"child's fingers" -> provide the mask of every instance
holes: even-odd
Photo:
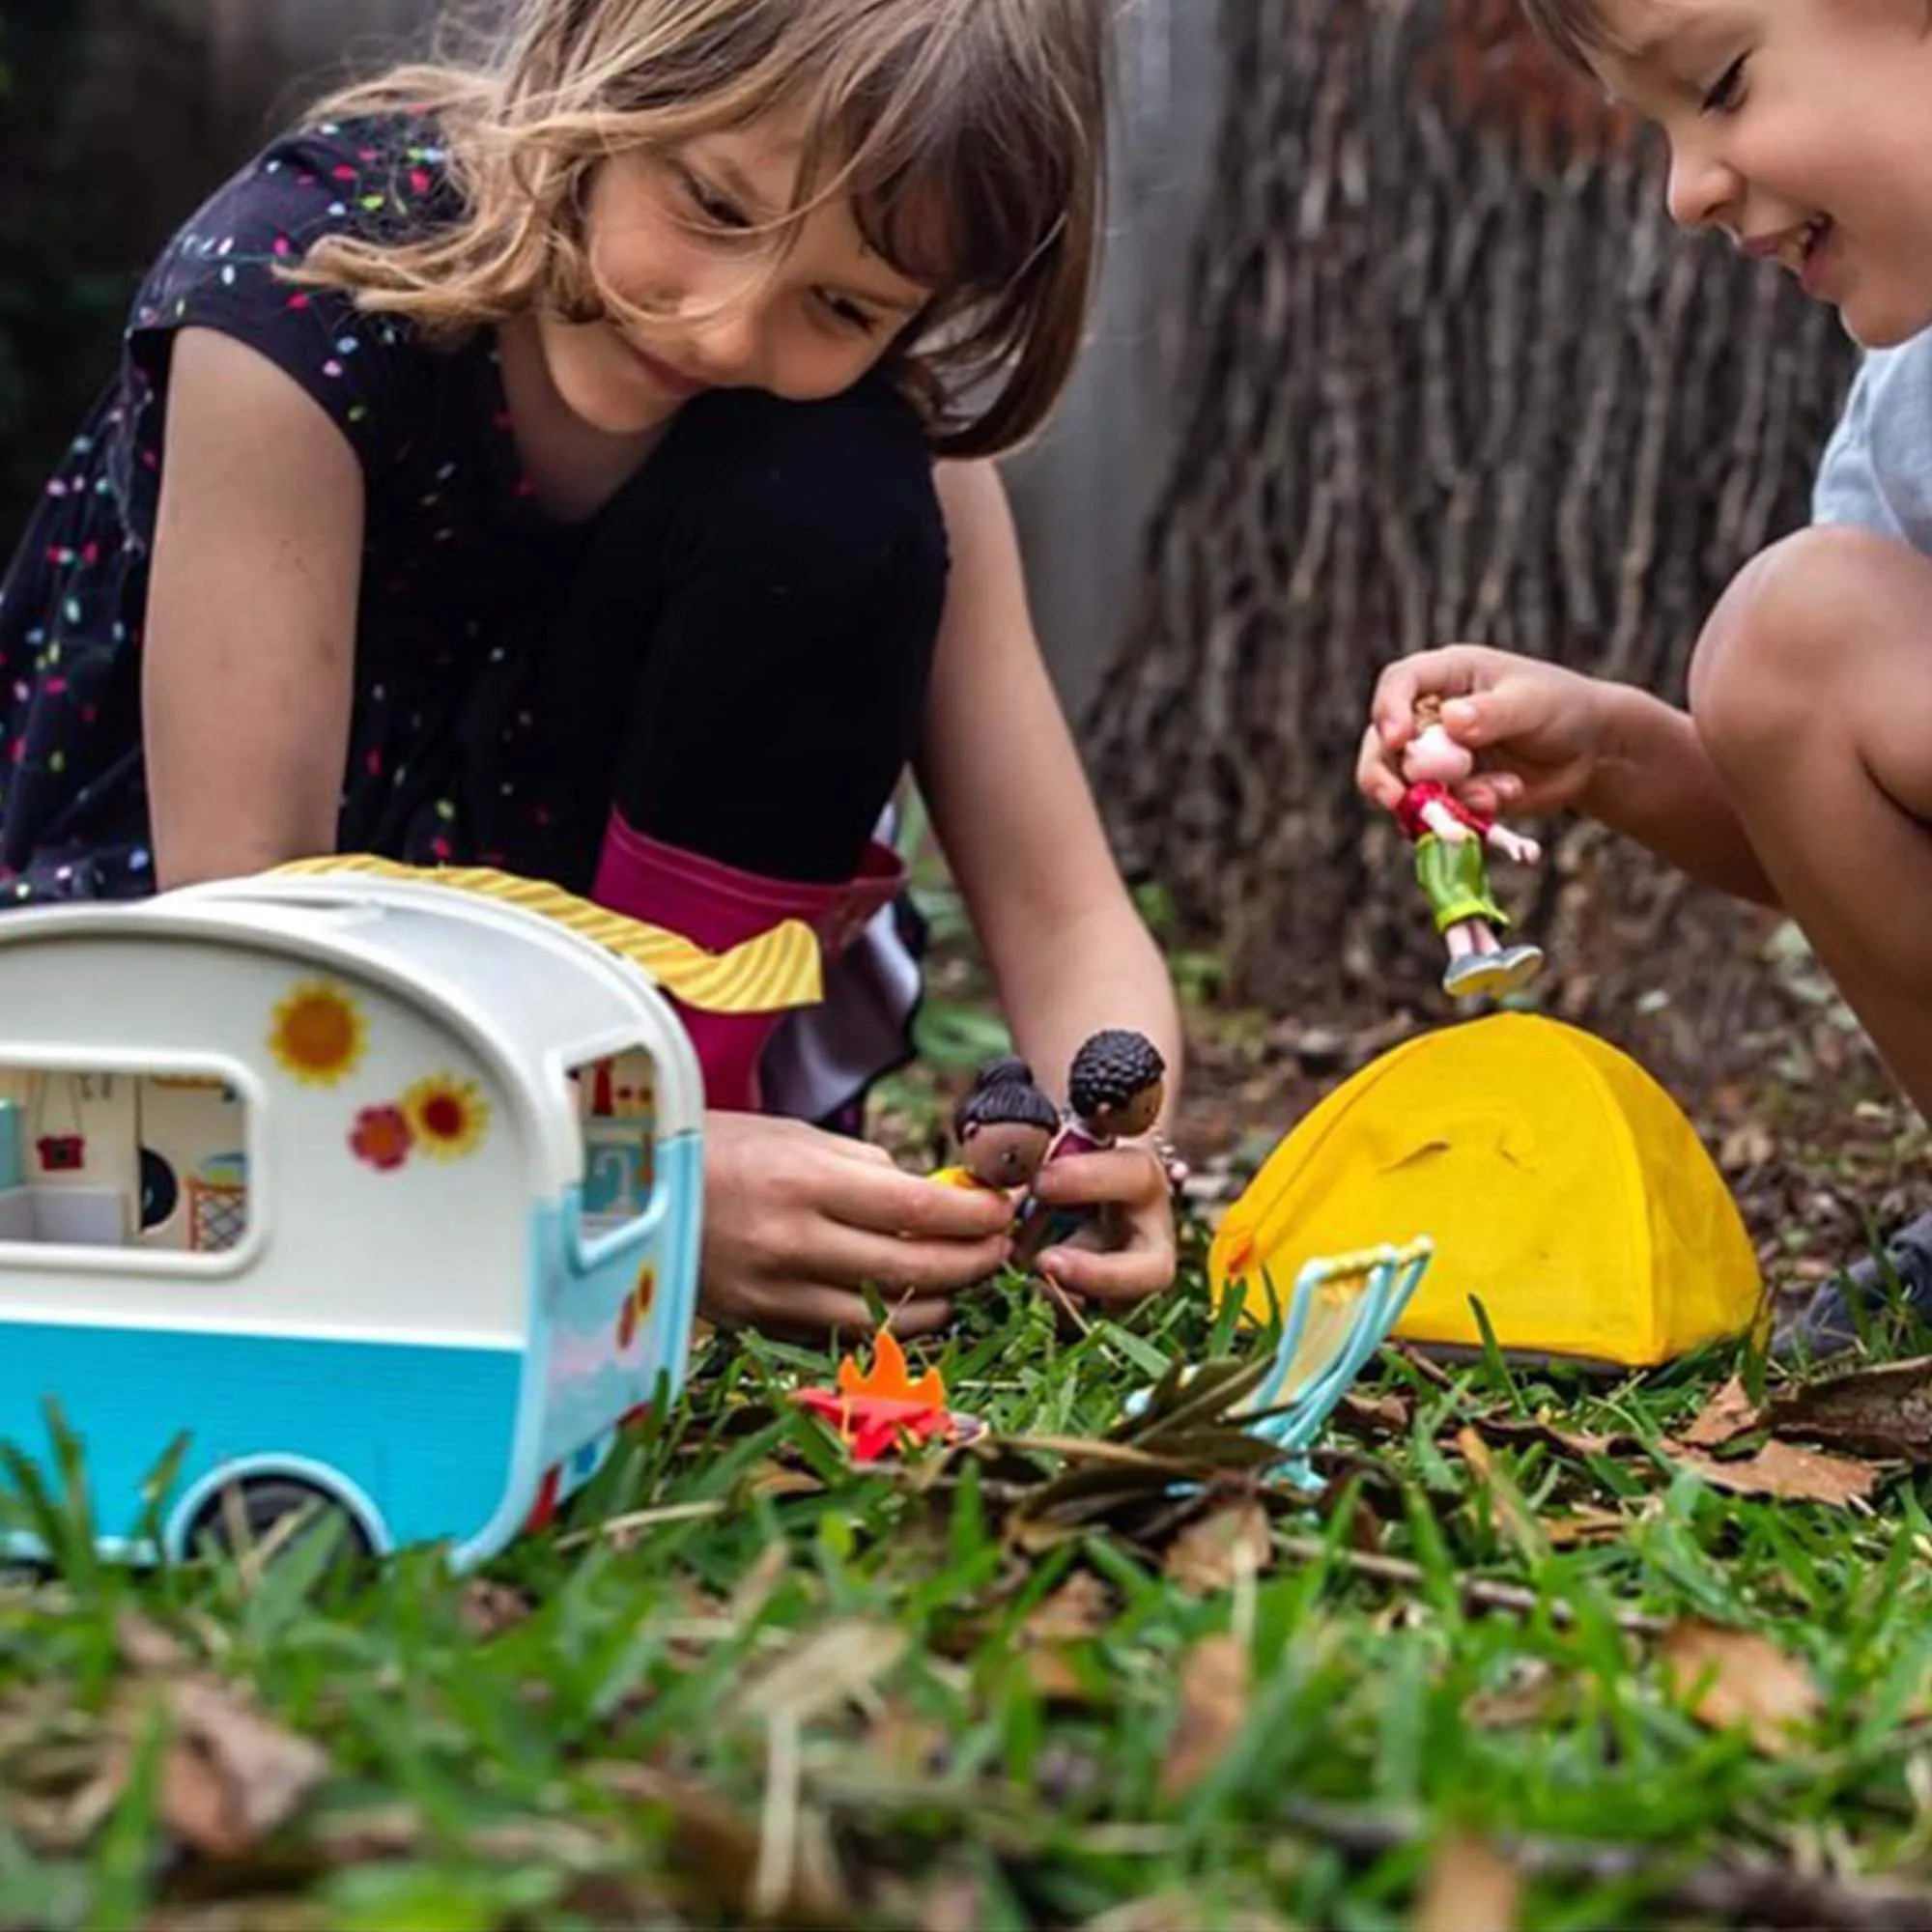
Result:
[[[1154,1246],[1097,1251],[1069,1245],[1051,1248],[1039,1257],[1036,1269],[1063,1290],[1097,1301],[1118,1304],[1136,1303],[1167,1290],[1174,1280],[1176,1263],[1173,1251]]]
[[[888,1162],[884,1167],[849,1162],[824,1170],[812,1191],[812,1205],[827,1218],[879,1236],[908,1236],[949,1242],[976,1242],[1008,1230],[1013,1218],[1013,1203],[1001,1191],[974,1187],[956,1187],[903,1172]]]
[[[1168,1190],[1165,1169],[1150,1148],[1130,1144],[1103,1151],[1065,1156],[1042,1166],[1032,1187],[1037,1200],[1057,1207],[1117,1206],[1133,1209],[1165,1199]]]
[[[1417,699],[1427,695],[1451,699],[1476,689],[1490,655],[1480,647],[1454,644],[1412,654],[1387,667],[1380,675],[1371,703],[1371,719],[1388,753],[1397,754],[1414,734],[1413,712]]]
[[[1528,738],[1545,729],[1550,722],[1550,693],[1542,679],[1506,674],[1488,688],[1447,700],[1443,708],[1443,724],[1451,736],[1470,750],[1506,745]]]
[[[1406,787],[1395,766],[1392,754],[1378,726],[1372,724],[1365,730],[1358,755],[1355,777],[1358,789],[1373,803],[1386,810],[1394,810],[1405,793]]]

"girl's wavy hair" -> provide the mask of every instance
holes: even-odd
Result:
[[[640,313],[601,283],[585,248],[583,215],[591,171],[613,154],[665,152],[778,110],[804,114],[804,144],[795,204],[764,231],[781,253],[812,207],[847,195],[866,242],[901,275],[935,291],[882,364],[922,411],[936,454],[998,454],[1037,430],[1065,384],[1085,327],[1104,225],[1108,0],[522,0],[508,32],[479,58],[403,67],[320,102],[309,124],[410,111],[431,116],[460,206],[453,221],[421,234],[328,237],[309,251],[297,276],[351,293],[359,307],[406,315],[434,339],[452,340],[539,303],[578,320]]]

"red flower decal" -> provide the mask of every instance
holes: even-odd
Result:
[[[414,1137],[409,1118],[401,1108],[391,1105],[366,1107],[358,1113],[350,1139],[351,1151],[361,1160],[381,1171],[391,1171],[401,1167],[409,1157]]]

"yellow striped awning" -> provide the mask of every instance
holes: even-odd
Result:
[[[272,868],[276,872],[312,875],[355,874],[428,883],[508,902],[555,922],[644,970],[669,993],[693,1009],[722,1013],[775,1011],[816,1004],[823,996],[822,968],[817,937],[805,922],[792,918],[719,954],[670,931],[616,913],[551,884],[481,867],[414,867],[368,854],[345,854],[291,862]]]

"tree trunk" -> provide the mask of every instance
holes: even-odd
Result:
[[[1504,643],[1679,697],[1700,620],[1740,563],[1805,517],[1810,474],[1853,362],[1836,322],[1772,272],[1670,229],[1659,149],[1545,58],[1504,0],[1223,0],[1231,88],[1210,206],[1193,271],[1199,299],[1170,477],[1149,528],[1141,604],[1090,719],[1087,748],[1124,855],[1164,883],[1190,924],[1220,942],[1242,994],[1278,1007],[1347,988],[1379,1003],[1423,992],[1442,959],[1398,832],[1357,797],[1350,777],[1374,675],[1395,655],[1461,638]],[[1590,1019],[1662,986],[1690,1031],[1736,1026],[1761,924],[1591,828],[1569,827],[1538,875],[1498,868],[1497,885],[1550,952],[1558,1009]]]

